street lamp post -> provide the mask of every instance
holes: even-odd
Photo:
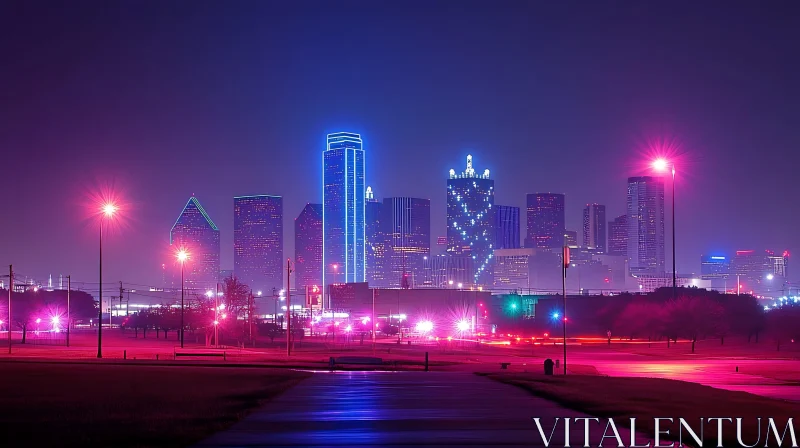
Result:
[[[102,244],[103,226],[104,218],[112,218],[114,214],[117,210],[117,206],[112,203],[107,203],[101,208],[102,214],[99,229],[99,280],[98,309],[98,337],[97,358],[102,358],[102,296],[103,292],[102,283]]]
[[[181,317],[180,338],[180,342],[181,348],[184,348],[184,297],[185,293],[184,284],[184,267],[185,263],[188,259],[189,255],[185,250],[181,249],[177,254],[177,257],[181,264]]]

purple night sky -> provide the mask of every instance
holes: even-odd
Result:
[[[626,177],[641,174],[654,140],[678,144],[678,273],[698,272],[700,254],[749,249],[800,250],[797,168],[800,139],[800,5],[796,2],[522,2],[321,2],[115,1],[47,2],[11,1],[0,4],[0,143],[3,171],[0,180],[4,210],[0,224],[0,265],[13,264],[20,275],[71,274],[78,281],[97,282],[97,229],[88,218],[87,197],[110,184],[128,202],[126,222],[105,240],[104,280],[160,286],[160,264],[169,260],[167,233],[191,194],[195,194],[221,230],[223,270],[233,268],[233,196],[249,194],[284,195],[286,254],[293,257],[293,221],[306,202],[321,202],[321,154],[328,131],[359,131],[365,140],[368,183],[379,197],[404,195],[431,199],[433,239],[445,233],[445,192],[448,169],[462,170],[467,153],[473,154],[476,170],[491,169],[499,204],[524,207],[526,192],[565,192],[568,230],[580,230],[582,208],[588,201],[606,204],[609,220],[625,211]]]

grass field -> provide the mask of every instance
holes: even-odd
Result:
[[[57,446],[172,447],[189,445],[231,425],[251,410],[295,385],[310,374],[295,371],[253,368],[170,367],[76,364],[20,363],[0,362],[0,446],[52,447]]]
[[[577,375],[571,376],[548,376],[525,373],[491,373],[481,375],[520,387],[538,396],[554,401],[572,409],[594,416],[624,420],[635,416],[644,434],[654,434],[654,417],[683,418],[695,427],[699,426],[700,419],[714,417],[741,417],[743,421],[742,433],[744,443],[751,444],[759,438],[758,417],[765,419],[760,430],[761,444],[766,436],[766,419],[773,416],[782,431],[787,418],[800,415],[800,404],[781,401],[741,392],[723,390],[688,382],[653,378],[627,378]],[[736,438],[735,427],[729,427],[723,434],[723,446],[741,446]],[[713,427],[707,426],[703,446],[716,446],[716,422]]]

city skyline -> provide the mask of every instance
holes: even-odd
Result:
[[[765,53],[741,36],[781,33],[788,15],[746,6],[733,7],[729,14],[747,19],[744,29],[716,27],[719,39],[707,40],[708,25],[690,22],[666,6],[626,10],[609,27],[588,18],[604,8],[589,4],[586,15],[571,16],[565,5],[510,6],[508,12],[470,6],[454,20],[442,5],[429,8],[430,17],[448,34],[465,38],[441,41],[420,53],[425,37],[386,37],[418,20],[380,7],[323,9],[332,17],[357,17],[368,24],[368,46],[354,29],[335,34],[332,23],[315,19],[274,20],[267,5],[243,7],[239,14],[203,12],[208,24],[185,23],[189,43],[207,35],[221,46],[210,52],[195,42],[188,45],[204,56],[170,57],[187,45],[146,4],[135,7],[139,15],[122,17],[112,9],[80,4],[47,23],[41,21],[41,8],[32,5],[2,31],[25,43],[8,54],[31,65],[2,72],[4,85],[16,86],[1,121],[13,125],[0,135],[12,166],[29,166],[31,170],[14,170],[0,180],[3,190],[18,192],[12,202],[14,219],[2,223],[2,260],[39,279],[66,273],[88,282],[94,281],[94,223],[88,220],[84,198],[111,184],[127,204],[124,223],[106,238],[105,278],[159,286],[163,264],[171,262],[167,231],[175,218],[175,207],[195,193],[220,229],[222,269],[233,269],[233,217],[230,213],[230,198],[247,192],[283,196],[285,230],[307,202],[321,203],[319,153],[327,134],[344,128],[361,134],[370,153],[365,161],[369,184],[384,197],[408,196],[431,199],[431,236],[442,236],[446,225],[445,200],[439,193],[441,174],[469,153],[493,172],[499,204],[525,208],[526,193],[554,190],[566,194],[566,229],[581,229],[581,203],[606,204],[608,219],[625,213],[625,179],[650,173],[644,166],[661,151],[678,159],[677,272],[700,272],[700,254],[752,249],[800,250],[800,241],[792,228],[797,212],[780,198],[796,193],[791,169],[798,138],[791,128],[797,112],[787,106],[795,95],[786,54],[794,54],[797,43],[789,39],[774,39]],[[62,54],[54,42],[66,42],[76,51],[98,45],[105,56],[64,60],[75,77],[69,84],[53,79],[53,54]],[[277,60],[307,47],[302,32],[334,35],[277,73],[253,53]],[[351,70],[317,73],[318,59],[340,53]],[[471,26],[477,16],[508,22],[508,34],[487,33],[487,25]],[[771,213],[787,210],[782,219],[764,219],[761,211],[746,211],[746,204],[767,204]],[[580,31],[564,42],[565,24],[548,18],[569,16]],[[645,64],[638,55],[654,47],[665,56]],[[601,46],[597,34],[618,36],[625,45]],[[285,149],[269,147],[276,135],[293,135]],[[283,50],[269,43],[283,38],[298,39]],[[45,83],[26,78],[26,67],[44,75]],[[429,66],[434,74],[422,76],[407,67]],[[284,231],[284,252],[293,253],[292,237]],[[490,63],[513,69],[490,72],[479,69]],[[521,21],[536,11],[538,27]],[[486,49],[470,48],[472,39],[487,42]],[[334,109],[317,106],[322,99],[342,106]],[[42,217],[45,212],[59,217],[57,226]],[[643,36],[638,30],[641,23],[653,24]],[[560,42],[555,48],[543,48],[538,42]],[[564,154],[585,165],[565,164]],[[175,172],[179,163],[189,169],[183,176]],[[770,83],[753,83],[766,72]],[[31,241],[48,251],[30,251]],[[178,21],[175,10],[161,12]],[[664,244],[671,245],[669,224]],[[699,64],[714,58],[720,65]],[[743,111],[758,110],[758,119]],[[686,31],[675,37],[675,26]],[[161,67],[161,76],[148,67]]]

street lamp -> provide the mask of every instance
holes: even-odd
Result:
[[[673,296],[674,300],[676,297],[676,290],[677,286],[676,275],[676,243],[675,238],[676,234],[675,221],[675,177],[676,173],[675,164],[663,158],[659,158],[652,162],[652,166],[655,171],[662,172],[666,171],[670,169],[672,177],[672,246]]]
[[[184,266],[189,257],[189,255],[187,251],[181,248],[176,255],[177,259],[181,264],[181,317],[180,340],[181,348],[184,348],[184,282]]]
[[[102,214],[99,229],[99,283],[98,316],[98,343],[97,358],[102,358],[102,295],[103,291],[102,284],[102,233],[104,220],[113,218],[113,215],[118,211],[118,207],[114,203],[108,202],[101,207]]]

